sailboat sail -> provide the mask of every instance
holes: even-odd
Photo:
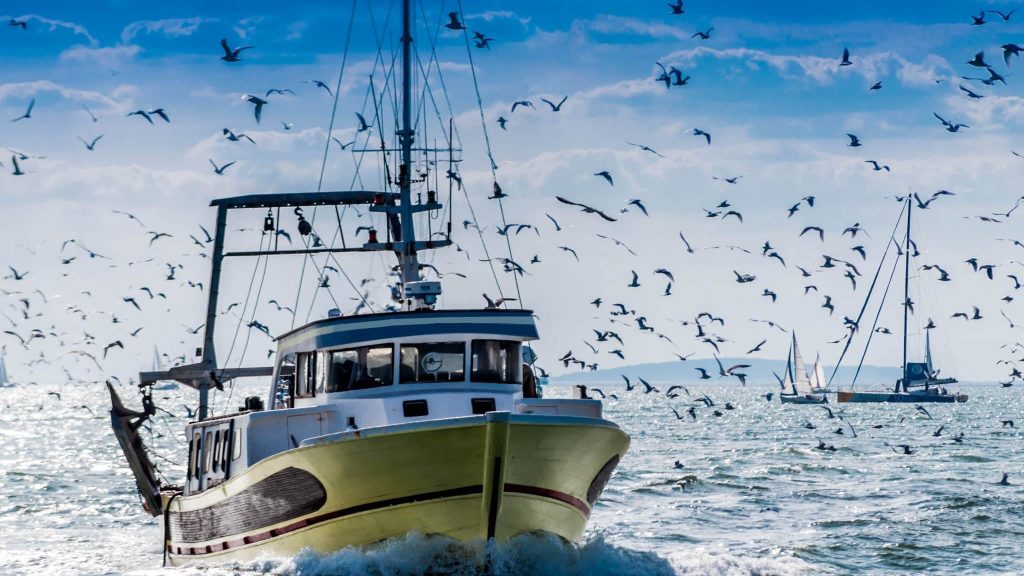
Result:
[[[794,334],[793,339],[793,352],[794,380],[793,385],[795,393],[803,395],[812,393],[812,385],[806,369],[806,366],[803,360]]]
[[[0,386],[5,386],[9,384],[9,379],[6,368],[5,356],[0,355]]]
[[[816,357],[815,363],[813,367],[812,380],[812,389],[816,391],[825,389],[827,385],[824,374],[822,365],[820,359],[820,353]]]
[[[158,372],[163,370],[160,354],[158,348],[154,345],[154,353],[151,371]]]
[[[792,345],[791,348],[787,355],[787,363],[783,382],[781,384],[784,393],[793,393],[793,379],[792,360],[793,356],[792,351]]]

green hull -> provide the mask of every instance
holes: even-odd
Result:
[[[610,422],[595,419],[490,413],[483,416],[434,422],[432,426],[390,431],[372,429],[326,437],[323,442],[290,450],[261,461],[233,479],[202,493],[170,500],[168,553],[172,565],[201,561],[245,561],[264,555],[290,556],[307,547],[324,554],[350,546],[364,546],[413,532],[444,535],[464,541],[493,538],[502,541],[529,532],[549,532],[571,541],[581,538],[593,506],[629,444],[629,437]]]

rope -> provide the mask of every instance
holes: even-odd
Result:
[[[331,145],[331,138],[336,117],[337,108],[340,95],[340,89],[347,61],[357,5],[358,0],[353,0],[349,23],[345,41],[343,54],[335,89],[332,109],[317,187],[317,192],[321,192],[327,159]],[[299,300],[301,295],[307,260],[313,259],[312,255],[306,254],[302,264],[295,301],[293,307],[293,313],[291,327],[294,328]],[[318,209],[315,205],[310,220],[311,225],[315,220]],[[315,292],[314,301],[316,296]]]

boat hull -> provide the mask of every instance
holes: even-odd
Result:
[[[823,394],[810,394],[804,395],[780,394],[780,399],[783,404],[824,404],[828,403],[827,397]]]
[[[168,558],[173,565],[202,561],[246,561],[265,555],[290,556],[307,547],[323,554],[351,546],[364,546],[413,532],[442,535],[465,541],[493,538],[502,541],[529,532],[548,532],[573,541],[582,535],[594,504],[629,444],[629,437],[609,421],[588,418],[508,414],[499,412],[388,432],[384,428],[338,434],[318,439],[260,462],[231,480],[199,494],[174,498],[168,502]]]
[[[968,396],[963,394],[919,393],[864,392],[838,391],[837,396],[838,403],[962,403],[968,401]]]

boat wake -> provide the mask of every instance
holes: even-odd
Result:
[[[465,543],[444,537],[411,534],[368,549],[349,548],[325,556],[306,550],[291,559],[272,559],[235,567],[244,572],[285,576],[347,576],[351,575],[388,576],[439,575],[470,576],[556,576],[592,575],[641,576],[717,574],[744,575],[799,574],[807,565],[793,558],[746,559],[724,555],[713,555],[701,550],[664,557],[652,552],[638,551],[610,544],[597,534],[582,545],[573,545],[551,535],[523,535],[501,545],[487,545],[482,542]]]

